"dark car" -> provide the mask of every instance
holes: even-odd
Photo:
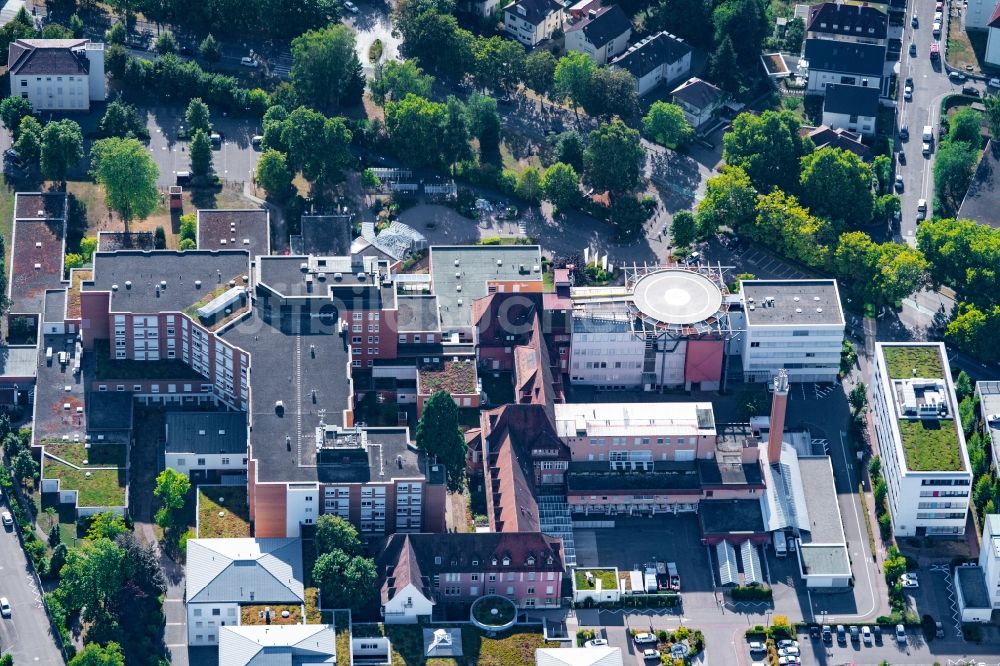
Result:
[[[899,164],[906,164],[906,160],[905,153],[901,148],[897,153],[897,157]]]
[[[909,140],[909,133],[907,125],[902,125],[899,131],[899,136],[900,140],[905,141]]]
[[[882,630],[880,625],[874,625],[872,629],[873,631],[875,642],[880,645],[882,644]]]
[[[964,86],[962,89],[962,93],[967,96],[980,97],[980,91],[973,86]]]
[[[825,643],[832,643],[832,633],[830,625],[823,625],[822,630],[822,638]]]
[[[842,644],[846,644],[846,631],[844,625],[837,625],[836,629],[838,642]]]

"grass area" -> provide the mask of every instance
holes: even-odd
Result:
[[[466,662],[478,666],[528,666],[535,663],[535,649],[546,647],[558,647],[558,643],[545,641],[541,633],[515,632],[489,639],[477,630],[463,629],[463,645]]]
[[[198,492],[198,530],[199,538],[241,538],[250,536],[249,515],[246,490],[245,486],[200,486]]]
[[[125,469],[96,469],[88,470],[76,469],[47,456],[44,461],[44,479],[59,479],[61,491],[78,490],[78,505],[92,507],[109,507],[124,506],[126,501]]]
[[[262,614],[266,608],[270,609],[272,613],[270,621],[271,625],[293,625],[302,623],[302,611],[300,606],[294,605],[267,605],[252,605],[242,606],[240,610],[241,625],[262,625],[267,624]],[[282,613],[288,611],[288,617],[283,617]]]
[[[476,620],[485,626],[502,626],[513,620],[516,614],[516,609],[512,601],[500,596],[485,596],[475,601],[472,606],[472,613]]]
[[[953,67],[965,70],[967,65],[972,65],[974,74],[982,74],[987,38],[987,31],[975,31],[971,33],[966,32],[959,17],[951,17],[946,47],[946,56],[949,64]]]
[[[173,359],[166,359],[155,361],[117,360],[110,357],[109,340],[98,340],[93,343],[96,361],[95,380],[162,380],[166,379],[185,380],[204,380],[202,376],[181,360]]]
[[[6,182],[3,176],[0,174],[0,234],[2,234],[4,245],[4,251],[5,271],[9,274],[10,256],[12,245],[13,220],[15,192]]]
[[[883,353],[889,375],[893,379],[906,379],[914,377],[925,378],[943,378],[944,374],[942,361],[938,346],[888,346],[883,348]]]
[[[908,469],[915,471],[953,471],[963,469],[955,421],[951,420],[900,420],[899,425]]]
[[[93,275],[93,270],[88,270],[80,269],[73,272],[71,284],[67,294],[67,319],[77,319],[81,317],[81,283],[92,279]]]
[[[351,646],[350,615],[345,611],[337,611],[333,613],[333,623],[335,628],[336,640],[336,650],[337,666],[351,666]]]
[[[577,568],[575,572],[575,581],[577,590],[592,590],[596,589],[596,581],[601,580],[603,590],[617,589],[617,582],[614,570],[608,569],[581,569]],[[592,574],[594,581],[593,585],[587,580],[587,573]]]
[[[305,606],[306,624],[317,624],[321,622],[322,615],[319,609],[318,602],[318,588],[314,587],[307,587],[304,591],[305,600],[304,604]]]
[[[74,465],[94,467],[124,467],[126,463],[126,449],[123,444],[109,443],[105,444],[91,443],[89,450],[85,443],[76,443],[48,441],[43,441],[46,452]]]
[[[501,159],[503,168],[518,174],[526,168],[530,166],[540,169],[543,168],[539,156],[529,154],[522,158],[518,158],[514,152],[527,152],[516,145],[511,144],[520,142],[520,137],[506,135],[500,146]]]

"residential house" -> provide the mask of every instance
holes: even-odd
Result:
[[[245,477],[247,465],[247,415],[242,411],[213,411],[209,412],[195,411],[173,411],[166,414],[164,465],[186,474],[194,483],[220,480],[221,475],[233,478]]]
[[[804,58],[808,64],[808,75],[807,94],[825,94],[827,85],[833,83],[874,88],[881,91],[886,62],[886,45],[855,43],[812,38],[805,41]]]
[[[484,595],[495,594],[507,597],[520,608],[557,608],[560,604],[561,581],[565,570],[562,540],[537,532],[507,532],[499,533],[394,534],[381,545],[376,557],[381,605],[386,623],[413,623],[430,614],[433,606],[453,602],[467,604]]]
[[[504,25],[507,33],[529,48],[533,48],[541,42],[551,38],[556,31],[564,29],[564,10],[562,5],[554,0],[516,0],[504,7]]]
[[[680,38],[664,31],[640,40],[619,56],[611,61],[611,65],[628,71],[636,78],[638,95],[644,96],[659,85],[670,86],[687,76],[691,69],[692,48]]]
[[[858,133],[864,136],[874,136],[876,129],[876,123],[879,107],[880,92],[876,88],[831,83],[827,85],[823,106],[822,123],[834,129],[842,129]]]
[[[804,127],[800,130],[800,134],[809,138],[817,149],[828,147],[838,148],[852,152],[866,162],[872,162],[872,150],[862,142],[859,134],[842,129],[834,129],[824,124],[814,128]]]
[[[618,5],[589,9],[587,14],[579,20],[568,25],[565,30],[565,47],[567,51],[575,51],[587,54],[599,65],[603,65],[626,49],[632,33],[632,24],[625,12]]]
[[[716,118],[725,101],[725,96],[722,90],[710,83],[698,78],[694,77],[674,89],[671,93],[674,103],[680,106],[690,125],[697,131],[705,130]]]
[[[8,57],[8,69],[11,93],[30,101],[35,111],[88,111],[92,102],[103,102],[106,98],[106,88],[104,54],[104,44],[83,39],[19,39],[10,45]]]
[[[254,618],[254,611],[263,612],[266,606],[281,605],[304,606],[302,546],[300,539],[232,538],[219,539],[190,539],[187,544],[187,570],[185,601],[187,608],[188,644],[192,646],[217,645],[222,627],[242,625],[241,612],[248,605]]]
[[[297,624],[289,625],[272,624],[263,626],[222,626],[219,632],[219,666],[260,666],[265,663],[272,664],[319,666],[323,664],[336,664],[336,635],[334,627],[330,625]]]
[[[867,4],[860,5],[832,2],[824,2],[809,7],[805,37],[809,39],[823,39],[835,41],[868,44],[885,45],[887,39],[888,17],[887,13]]]
[[[459,9],[467,13],[471,13],[483,18],[488,18],[498,11],[500,7],[500,0],[463,0],[457,4]]]

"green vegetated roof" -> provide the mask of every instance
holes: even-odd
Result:
[[[613,569],[579,568],[575,571],[575,576],[576,588],[579,590],[592,590],[596,588],[596,580],[602,581],[602,590],[612,590],[617,589],[618,583]],[[590,572],[594,578],[595,584],[591,584],[587,579],[586,573]]]
[[[948,419],[942,420],[918,419],[916,420],[899,420],[899,426],[908,470],[916,471],[958,471],[964,468],[960,450],[956,421]]]
[[[126,506],[126,496],[125,469],[78,469],[46,457],[44,464],[44,479],[59,479],[61,491],[78,490],[78,505],[90,507],[109,507]]]
[[[939,346],[934,346],[913,345],[911,346],[884,346],[882,349],[889,375],[893,379],[904,379],[916,377],[925,378],[944,378],[944,371]]]

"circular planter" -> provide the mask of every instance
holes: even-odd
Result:
[[[470,611],[470,621],[477,627],[485,631],[499,632],[508,629],[516,623],[517,609],[513,602],[505,597],[493,594],[484,596],[473,602]]]

